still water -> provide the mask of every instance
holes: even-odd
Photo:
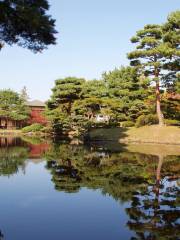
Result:
[[[0,240],[60,240],[82,240],[112,240],[159,239],[179,239],[180,215],[179,199],[180,185],[180,146],[148,145],[120,145],[115,142],[103,142],[93,143],[87,146],[80,144],[76,141],[69,143],[62,142],[56,143],[46,140],[28,138],[24,139],[0,138],[0,145]]]

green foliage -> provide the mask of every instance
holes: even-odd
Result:
[[[81,78],[70,77],[63,79],[59,79],[55,81],[55,86],[52,90],[53,93],[50,99],[47,103],[47,106],[46,115],[50,122],[53,130],[53,133],[57,135],[67,134],[69,131],[74,130],[74,123],[76,122],[72,113],[72,111],[73,105],[76,100],[82,99],[82,91],[83,85],[85,82],[85,80]]]
[[[94,98],[92,97],[99,98],[105,98],[109,96],[109,94],[106,83],[102,80],[89,80],[85,82],[83,86],[82,93],[83,98]]]
[[[133,120],[144,113],[148,113],[150,110],[148,104],[148,95],[152,95],[152,91],[150,87],[149,88],[150,83],[150,80],[144,76],[143,75],[139,75],[138,70],[137,68],[131,67],[121,67],[120,69],[116,69],[108,73],[104,73],[103,75],[103,79],[106,85],[108,94],[109,94],[109,98],[118,99],[116,100],[121,101],[118,117],[120,121],[127,120]]]
[[[171,119],[165,119],[165,124],[168,126],[180,126],[180,121],[179,120]]]
[[[175,98],[176,99],[171,98],[172,95],[172,97],[175,96],[176,98],[176,94],[174,95],[170,93],[168,98],[168,93],[166,97],[166,94],[165,96],[162,100],[162,107],[164,115],[164,118],[167,119],[172,119],[176,120],[180,119],[180,100]]]
[[[179,47],[180,41],[179,43],[180,29],[180,10],[178,10],[174,12],[170,13],[167,19],[167,22],[164,24],[162,30],[163,28],[164,37],[163,35],[164,42],[165,42],[171,45],[171,47],[178,49]]]
[[[144,125],[149,125],[158,124],[158,120],[157,116],[152,114],[147,114],[149,115],[142,115],[138,117],[135,125],[137,127],[146,126]]]
[[[108,95],[111,97],[116,98],[126,99],[128,97],[132,101],[137,93],[141,88],[141,83],[139,78],[138,73],[136,68],[128,67],[122,67],[109,72],[105,72],[102,77],[103,77],[103,81],[104,81],[108,91]],[[143,96],[140,97],[143,98]]]
[[[25,120],[29,118],[29,108],[25,105],[25,101],[19,95],[19,94],[9,89],[5,90],[0,90],[0,115],[6,117],[8,117],[14,120]]]
[[[180,73],[178,74],[177,75],[177,79],[175,83],[174,84],[175,92],[178,94],[180,94]]]
[[[49,100],[47,104],[49,109],[54,109],[58,107],[59,107],[60,104],[63,104],[63,107],[65,111],[69,114],[71,110],[71,106],[74,101],[80,98],[81,98],[82,86],[85,81],[84,79],[72,77],[70,77],[63,79],[59,79],[55,81],[55,86],[52,90],[53,93],[50,100]]]
[[[80,133],[88,131],[90,128],[106,126],[113,126],[118,124],[118,122],[128,120],[135,120],[140,114],[149,113],[149,109],[148,104],[144,103],[145,100],[151,91],[148,87],[149,85],[149,79],[143,76],[139,77],[137,69],[130,67],[121,67],[120,69],[116,69],[108,73],[104,73],[101,80],[86,81],[82,79],[70,77],[68,78],[56,80],[55,86],[52,90],[53,93],[50,100],[47,103],[47,109],[46,114],[51,123],[54,133],[63,134],[69,131],[77,131]],[[102,119],[106,119],[106,120],[98,122],[97,117],[102,115]]]
[[[18,0],[0,0],[0,10],[1,14],[0,19],[0,44],[2,47],[5,42],[10,45],[15,44],[29,49],[35,52],[41,51],[51,44],[55,44],[55,36],[56,32],[55,28],[55,22],[47,12],[49,9],[49,5],[47,0],[24,0],[26,1]]]
[[[142,30],[137,31],[136,35],[131,39],[132,43],[137,44],[135,50],[128,54],[128,57],[131,61],[131,65],[137,67],[141,73],[142,72],[146,75],[151,77],[151,80],[155,83],[156,87],[156,109],[160,124],[163,124],[163,120],[160,103],[160,89],[161,85],[172,85],[176,80],[176,74],[179,64],[179,58],[180,54],[179,47],[180,15],[178,10],[177,12],[173,13],[168,17],[168,21],[163,26],[159,25],[151,24],[146,25]],[[163,70],[166,69],[166,71]]]
[[[180,40],[179,42],[180,36],[180,10],[173,12],[168,16],[167,21],[162,27],[163,33],[163,40],[172,50],[173,48],[173,54],[171,57],[167,57],[167,58],[164,65],[164,69],[166,69],[167,73],[164,77],[163,80],[165,84],[165,87],[171,91],[176,91],[174,92],[180,93],[180,86],[179,82],[180,82],[178,74],[179,74],[180,51]]]
[[[35,132],[33,133],[37,132],[41,132],[39,131],[43,130],[43,128],[44,126],[40,124],[36,123],[29,126],[25,126],[27,127],[22,128],[22,132],[24,133],[28,133]]]
[[[123,127],[132,127],[136,124],[134,122],[130,121],[124,121],[126,122],[122,122],[121,125]]]
[[[26,147],[18,146],[14,146],[2,147],[1,145],[0,152],[0,176],[10,176],[17,173],[20,169],[21,167],[22,171],[25,167],[25,160],[27,159],[28,155],[28,148]]]
[[[70,77],[63,79],[55,80],[55,86],[52,90],[52,95],[50,99],[47,103],[47,109],[46,114],[51,124],[54,133],[58,135],[68,134],[68,132],[76,131],[76,136],[86,132],[95,127],[104,127],[116,125],[120,122],[124,122],[126,126],[131,125],[137,121],[136,126],[148,125],[157,123],[157,117],[154,115],[156,110],[159,122],[163,124],[163,115],[168,118],[179,119],[179,103],[170,101],[164,98],[164,93],[161,98],[161,94],[165,91],[162,87],[166,88],[167,92],[179,92],[179,76],[177,72],[177,67],[179,60],[179,11],[169,15],[167,22],[163,25],[151,24],[146,25],[142,30],[137,31],[136,35],[130,40],[136,44],[136,49],[128,54],[132,66],[117,68],[109,72],[105,72],[100,80],[85,81],[85,79]],[[162,104],[163,114],[161,108],[161,99]]]

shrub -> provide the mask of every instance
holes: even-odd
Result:
[[[34,132],[38,132],[42,130],[44,126],[41,125],[41,124],[35,123],[37,124],[33,124],[29,126],[24,127],[22,130],[23,133]]]
[[[176,120],[169,119],[165,119],[165,124],[168,126],[180,126],[180,121]]]
[[[134,122],[130,121],[124,121],[126,122],[122,122],[121,126],[124,127],[133,127],[135,125]]]
[[[48,126],[44,126],[41,130],[41,132],[49,134],[50,132],[51,134],[53,130],[52,127]]]
[[[158,124],[158,118],[157,116],[152,114],[147,114],[149,115],[142,115],[137,118],[135,126],[137,127],[146,126],[144,125],[149,125]]]
[[[159,122],[157,115],[152,114],[148,114],[147,116],[146,114],[146,125],[149,125],[158,124]]]

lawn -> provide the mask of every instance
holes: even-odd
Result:
[[[108,141],[129,142],[145,143],[166,144],[176,144],[180,145],[180,127],[172,126],[165,126],[161,127],[157,125],[153,125],[151,126],[146,126],[138,128],[133,127],[131,128],[125,128],[97,129],[93,130],[90,134],[91,141],[92,140],[102,140]]]

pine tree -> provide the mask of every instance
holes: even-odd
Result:
[[[105,72],[102,77],[104,82],[106,86],[106,90],[108,93],[108,97],[106,98],[111,99],[118,100],[120,104],[121,112],[120,116],[121,121],[128,120],[133,120],[133,121],[137,119],[137,117],[143,114],[148,113],[146,102],[148,95],[150,95],[151,90],[149,87],[149,80],[147,77],[139,76],[137,69],[138,68],[132,67],[123,67],[122,65],[122,67],[114,69],[114,70],[109,72]]]
[[[56,135],[62,133],[67,135],[68,131],[72,130],[73,121],[72,114],[72,106],[74,102],[74,101],[82,98],[82,88],[85,81],[84,79],[80,78],[70,77],[68,77],[64,79],[59,79],[55,81],[55,86],[52,90],[52,95],[50,99],[47,103],[47,109],[46,114],[51,123],[53,128]]]
[[[179,12],[170,15],[168,19],[168,23],[163,26],[150,24],[145,26],[143,30],[137,31],[135,36],[131,38],[131,43],[137,43],[136,50],[128,54],[128,58],[131,60],[131,64],[139,67],[146,75],[150,76],[152,80],[155,84],[156,94],[156,110],[160,125],[164,125],[163,115],[161,109],[161,105],[160,88],[163,83],[165,83],[165,77],[172,69],[177,68],[179,60],[179,56],[180,54],[178,49],[179,43],[179,38],[178,40],[179,32]],[[172,82],[174,80],[171,78]],[[170,82],[170,79],[167,80]],[[169,28],[169,32],[167,31]]]
[[[35,52],[39,52],[47,48],[47,46],[51,44],[55,44],[56,39],[55,36],[56,32],[55,27],[55,20],[50,17],[47,13],[49,9],[49,5],[47,0],[1,0],[0,3],[0,50],[5,44],[11,45],[16,44],[22,47],[24,47]]]
[[[162,28],[163,32],[163,41],[173,50],[173,54],[172,54],[168,57],[167,58],[164,65],[164,69],[169,72],[164,76],[164,84],[168,91],[173,92],[179,93],[180,72],[180,11],[176,11],[174,12],[173,12],[168,16],[167,21],[163,26]]]
[[[21,91],[20,96],[23,101],[26,102],[28,101],[29,97],[28,95],[26,86],[25,85]]]
[[[163,34],[162,27],[159,25],[149,25],[151,24],[144,26],[144,29],[137,31],[136,36],[132,37],[131,42],[137,44],[136,49],[136,50],[128,54],[128,57],[131,61],[131,65],[135,65],[139,67],[146,75],[150,76],[152,80],[155,84],[156,94],[156,110],[160,125],[164,125],[163,115],[161,109],[161,103],[160,90],[164,64],[167,58],[171,58],[175,53],[174,49],[167,43],[163,42]]]

